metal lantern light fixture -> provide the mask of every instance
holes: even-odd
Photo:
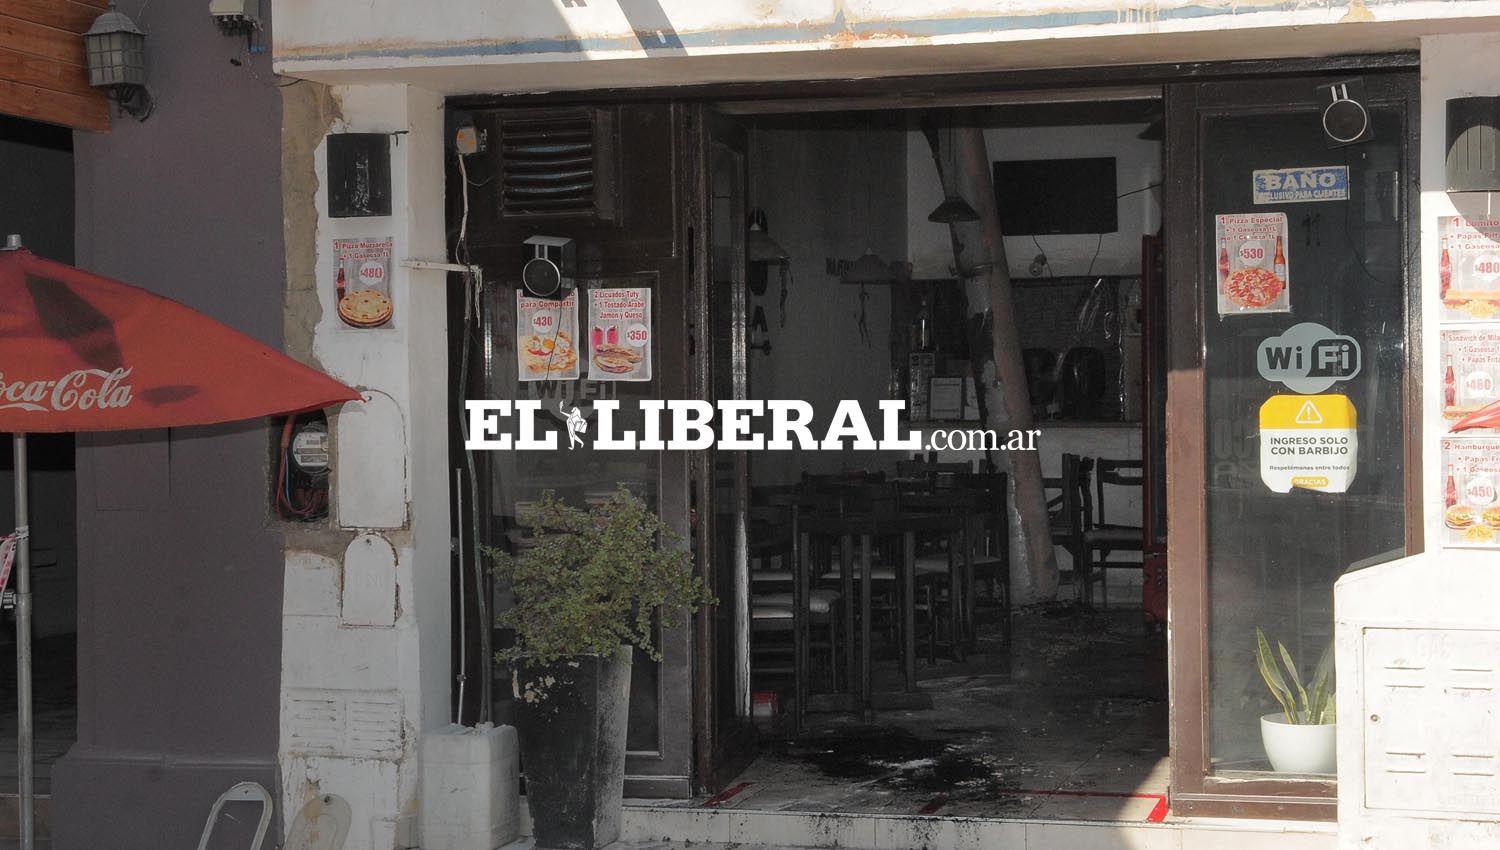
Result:
[[[106,89],[122,110],[140,120],[145,120],[151,113],[154,101],[146,86],[145,51],[145,34],[135,22],[111,3],[108,10],[97,18],[84,36],[89,85]]]

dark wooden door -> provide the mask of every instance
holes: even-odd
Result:
[[[471,113],[487,149],[466,159],[466,179],[450,168],[451,205],[468,192],[468,233],[457,254],[485,268],[482,398],[540,399],[549,413],[563,403],[591,417],[593,400],[619,399],[619,427],[640,432],[638,400],[688,398],[692,376],[689,333],[690,209],[694,208],[690,110],[666,103],[593,107],[479,110]],[[517,363],[517,290],[532,235],[574,239],[577,253],[576,279],[580,294],[578,340],[588,339],[587,290],[600,287],[641,287],[651,291],[653,378],[645,382],[591,381],[582,363],[578,380],[520,381]],[[523,531],[516,522],[517,506],[549,490],[579,505],[623,484],[655,506],[686,546],[690,545],[690,456],[684,451],[595,451],[588,445],[572,450],[479,453],[486,515],[479,526],[488,546],[510,546]],[[627,796],[688,797],[693,787],[693,630],[684,616],[659,625],[660,662],[637,651],[633,668],[627,746]],[[495,716],[500,723],[508,719],[509,675],[497,671]],[[504,587],[495,589],[495,611],[503,611],[510,600]],[[449,220],[461,221],[462,209],[453,209]],[[506,634],[496,634],[496,646],[505,646]]]
[[[1168,84],[1166,230],[1169,289],[1169,359],[1167,441],[1172,679],[1172,808],[1183,814],[1332,818],[1334,811],[1334,776],[1275,774],[1263,753],[1259,717],[1277,711],[1255,665],[1256,629],[1285,646],[1306,678],[1332,639],[1332,583],[1344,572],[1420,550],[1417,289],[1415,282],[1417,83],[1412,73],[1373,73]],[[1357,409],[1357,473],[1345,491],[1331,493],[1312,476],[1286,493],[1267,485],[1262,463],[1261,407],[1274,396],[1292,396],[1300,406],[1311,391]],[[1362,357],[1360,371],[1321,390],[1300,390],[1265,375],[1257,361],[1261,346],[1311,322],[1356,343]],[[1322,122],[1331,84],[1346,82],[1369,114],[1369,139],[1343,146],[1329,143]],[[1347,170],[1347,188],[1316,197],[1282,198],[1266,195],[1274,181],[1257,171],[1310,168]],[[1288,302],[1259,309],[1256,297],[1222,305],[1219,296],[1242,264],[1258,262],[1284,279]],[[1221,235],[1241,215],[1286,219],[1286,235],[1251,245]],[[1220,265],[1243,244],[1246,251],[1227,274]]]

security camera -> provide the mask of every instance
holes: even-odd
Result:
[[[527,292],[536,297],[560,300],[576,287],[573,278],[576,268],[576,250],[574,240],[565,237],[533,236],[526,239],[523,243],[531,247],[531,256],[522,268],[522,283]]]

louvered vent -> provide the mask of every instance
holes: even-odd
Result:
[[[511,113],[500,119],[502,184],[500,189],[502,213],[506,218],[566,217],[613,218],[613,169],[610,162],[613,146],[612,122],[608,111],[593,109]]]

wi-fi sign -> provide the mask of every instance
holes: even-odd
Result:
[[[1294,392],[1309,394],[1324,392],[1336,383],[1350,380],[1359,374],[1362,364],[1362,353],[1358,342],[1350,336],[1340,334],[1318,323],[1306,322],[1295,325],[1279,335],[1262,341],[1257,351],[1257,370],[1266,381],[1281,383]]]

